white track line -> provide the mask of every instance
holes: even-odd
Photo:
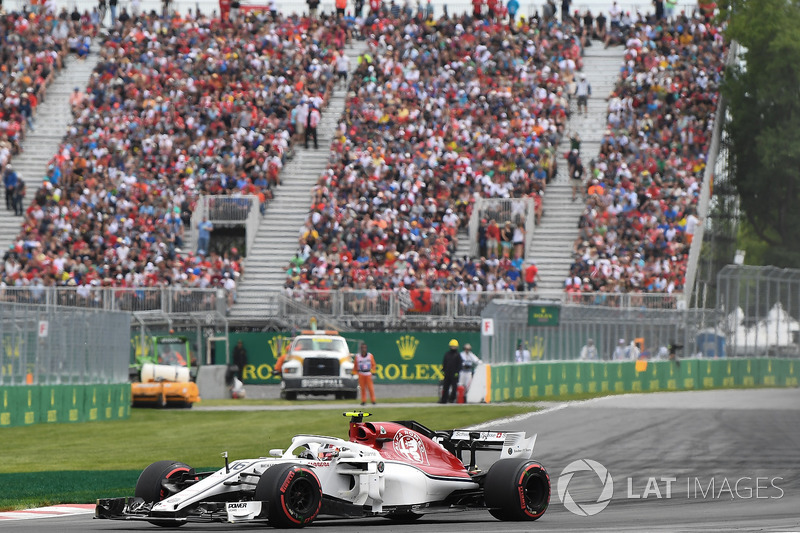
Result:
[[[95,504],[67,504],[63,505],[57,505],[33,509],[29,509],[17,511],[0,512],[0,520],[20,520],[59,517],[94,513],[95,508]]]

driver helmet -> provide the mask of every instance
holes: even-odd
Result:
[[[317,456],[319,460],[327,461],[331,460],[338,455],[339,450],[333,445],[329,444],[325,444],[320,446],[317,453]]]

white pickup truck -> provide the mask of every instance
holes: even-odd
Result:
[[[285,359],[281,367],[281,398],[295,400],[298,394],[317,395],[333,394],[338,399],[356,399],[358,395],[358,378],[353,373],[353,356],[350,352],[346,340],[335,331],[303,331],[292,340]]]

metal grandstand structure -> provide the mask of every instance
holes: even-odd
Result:
[[[254,195],[203,195],[199,199],[191,217],[191,227],[195,229],[205,217],[216,226],[243,226],[245,230],[245,253],[251,248],[257,232],[260,221],[261,209],[261,204],[258,197]],[[192,250],[197,248],[197,232],[192,230],[190,242]]]
[[[725,124],[729,119],[726,100],[721,96],[717,108],[713,134],[707,158],[702,192],[698,208],[698,215],[701,219],[695,237],[698,243],[692,246],[687,271],[685,287],[687,307],[710,307],[715,304],[718,275],[723,268],[733,260],[736,250],[736,237],[740,215],[738,193],[732,181],[733,172],[730,166],[730,141],[725,132]],[[733,42],[728,55],[727,64],[737,61],[739,56],[739,48],[737,43]]]

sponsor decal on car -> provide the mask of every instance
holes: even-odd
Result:
[[[285,492],[294,476],[295,476],[295,471],[291,471],[281,486],[280,491],[281,493],[285,493]]]
[[[410,461],[416,463],[427,465],[429,464],[426,448],[420,436],[414,432],[408,429],[401,429],[397,431],[393,440],[395,451]]]

